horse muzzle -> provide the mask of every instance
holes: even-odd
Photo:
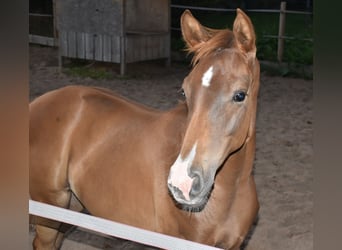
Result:
[[[198,211],[202,210],[206,203],[211,190],[213,185],[213,181],[212,178],[206,178],[200,173],[196,171],[190,172],[189,176],[187,173],[181,176],[177,175],[171,170],[168,179],[168,187],[171,194],[174,199],[177,203],[182,209],[194,211]]]

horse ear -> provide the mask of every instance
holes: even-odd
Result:
[[[209,30],[200,24],[193,16],[189,10],[185,10],[181,17],[181,29],[183,37],[189,49],[195,46],[200,43],[205,42],[210,39],[211,36]]]
[[[253,25],[250,19],[241,9],[237,9],[237,15],[234,22],[233,27],[233,32],[236,38],[239,49],[246,53],[251,54],[255,57],[256,51],[255,41],[256,39],[255,32],[253,26]]]

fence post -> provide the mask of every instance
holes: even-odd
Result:
[[[282,1],[280,7],[279,25],[278,38],[278,45],[277,56],[278,62],[282,62],[283,57],[284,45],[285,26],[285,20],[286,12],[285,14],[286,8],[286,2]]]

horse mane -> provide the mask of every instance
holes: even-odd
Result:
[[[197,64],[200,59],[207,56],[215,51],[233,47],[234,41],[234,36],[232,31],[228,29],[218,30],[213,29],[205,28],[208,33],[211,37],[211,38],[206,41],[202,42],[199,43],[191,47],[188,46],[185,50],[190,54],[193,53],[192,64],[193,66]]]

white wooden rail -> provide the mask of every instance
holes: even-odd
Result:
[[[31,200],[29,200],[29,212],[30,214],[62,222],[84,228],[96,232],[132,241],[151,246],[164,249],[176,250],[219,250],[219,248],[209,246],[186,240],[162,234],[142,229],[119,223],[89,215],[54,206]]]

